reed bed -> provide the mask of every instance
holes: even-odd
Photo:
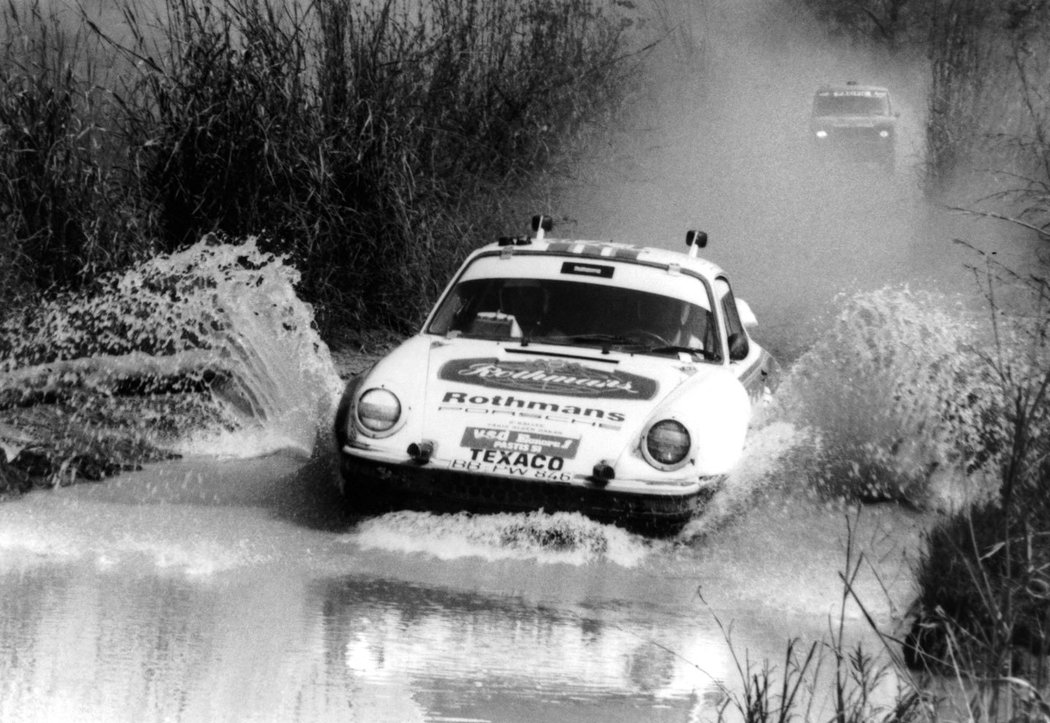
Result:
[[[582,136],[621,110],[636,80],[638,62],[628,19],[590,1],[384,0],[365,4],[323,0],[306,6],[268,0],[224,0],[218,3],[170,0],[156,8],[123,1],[105,25],[87,13],[73,21],[39,2],[20,4],[7,4],[0,40],[0,220],[2,301],[11,302],[44,289],[84,286],[101,272],[123,268],[148,255],[182,249],[209,232],[234,237],[261,234],[268,249],[287,256],[302,273],[301,294],[316,306],[321,325],[406,330],[414,326],[465,250],[507,228],[506,200],[571,150]]]

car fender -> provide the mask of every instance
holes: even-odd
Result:
[[[714,375],[699,386],[690,404],[690,420],[686,426],[695,437],[693,441],[695,465],[701,475],[719,475],[728,473],[740,460],[752,414],[751,400],[745,388],[735,376],[727,372],[723,375]]]
[[[345,441],[356,440],[386,447],[400,445],[402,439],[413,439],[423,421],[419,412],[427,377],[428,349],[429,341],[421,336],[415,336],[406,340],[368,370],[363,372],[348,383],[337,411],[337,438]],[[351,418],[352,410],[364,392],[374,388],[386,389],[396,395],[401,405],[401,421],[395,427],[395,431],[381,437],[373,438],[356,428]]]
[[[725,474],[739,461],[752,411],[749,396],[740,381],[725,367],[709,368],[684,382],[656,406],[636,432],[634,448],[626,451],[617,466],[630,475],[635,470],[647,471],[650,475],[655,470],[644,459],[641,449],[650,426],[663,419],[673,419],[682,423],[690,433],[691,440],[690,463],[684,468],[690,476],[712,476]],[[625,454],[629,452],[633,460],[629,462]]]

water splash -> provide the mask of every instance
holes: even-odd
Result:
[[[464,513],[444,515],[405,511],[391,513],[364,521],[345,539],[367,549],[381,549],[406,553],[425,553],[445,560],[476,556],[487,561],[504,560],[530,560],[546,564],[556,563],[581,565],[604,560],[629,568],[639,564],[648,556],[652,543],[617,527],[596,522],[576,513],[544,513],[472,515]]]
[[[677,536],[679,542],[702,542],[751,510],[756,497],[777,486],[779,480],[784,473],[782,461],[791,451],[807,443],[810,432],[781,419],[773,418],[767,421],[761,420],[750,430],[740,463],[732,471],[720,488],[707,503],[699,515],[689,522]]]
[[[0,421],[50,445],[46,453],[86,474],[84,459],[94,459],[105,477],[107,459],[142,461],[169,452],[253,456],[284,447],[310,452],[329,419],[341,385],[328,349],[314,329],[312,309],[294,294],[300,274],[281,257],[262,251],[254,237],[234,244],[207,237],[182,252],[152,258],[124,273],[105,276],[85,292],[59,294],[43,303],[5,316],[0,334]]]
[[[994,438],[1001,412],[1001,392],[984,358],[974,350],[981,346],[979,316],[959,303],[932,293],[900,288],[887,288],[840,299],[840,311],[820,339],[792,366],[776,396],[782,417],[812,432],[811,438],[791,454],[792,473],[806,475],[821,492],[853,498],[904,500],[919,506],[952,507],[992,492],[997,444]]]

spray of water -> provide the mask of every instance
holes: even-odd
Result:
[[[653,543],[616,527],[601,524],[575,513],[544,513],[473,515],[462,514],[438,515],[408,511],[391,513],[362,522],[345,540],[367,549],[382,549],[410,553],[424,553],[443,559],[474,557],[489,561],[500,560],[528,560],[543,564],[564,564],[581,565],[599,561],[607,561],[625,567],[634,567],[646,559]]]
[[[21,432],[19,445],[8,442],[8,459],[28,448],[48,447],[40,455],[51,458],[51,475],[60,464],[83,476],[111,471],[111,467],[173,453],[256,455],[282,447],[311,452],[320,429],[325,429],[341,385],[328,349],[314,330],[312,309],[294,294],[299,273],[282,258],[262,251],[253,237],[237,244],[206,238],[182,252],[155,257],[124,273],[101,278],[89,291],[62,294],[7,316],[0,330],[0,422]],[[103,469],[89,470],[89,462]]]
[[[980,353],[978,317],[962,305],[932,293],[900,288],[885,288],[840,299],[840,311],[814,345],[796,361],[776,396],[781,416],[807,431],[806,443],[792,455],[796,474],[801,469],[819,491],[854,499],[895,499],[926,507],[944,508],[966,503],[994,491],[995,430],[1002,415],[1001,391],[985,358]]]

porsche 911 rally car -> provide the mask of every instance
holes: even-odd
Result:
[[[615,243],[549,238],[550,219],[535,217],[532,236],[503,238],[471,253],[443,293],[420,331],[346,386],[335,420],[343,493],[355,508],[369,510],[398,508],[440,511],[578,511],[598,520],[658,534],[680,530],[739,460],[754,405],[770,392],[776,362],[749,336],[755,320],[747,303],[734,298],[729,281],[719,266],[697,257],[707,235],[690,231],[687,253]]]
[[[889,91],[883,87],[859,84],[852,81],[839,85],[824,85],[814,95],[810,124],[811,140],[816,151],[825,157],[877,163],[890,172],[894,169],[898,114],[893,109]]]

